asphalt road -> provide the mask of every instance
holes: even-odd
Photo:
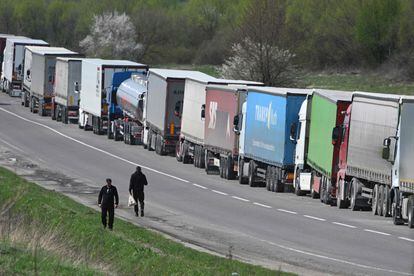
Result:
[[[123,206],[117,213],[144,226],[153,228],[187,242],[192,243],[224,255],[229,254],[256,263],[289,270],[303,274],[319,275],[321,271],[328,274],[361,275],[414,275],[414,231],[405,226],[393,226],[391,219],[374,216],[369,212],[354,212],[324,205],[308,197],[298,197],[292,194],[278,194],[269,192],[262,188],[251,188],[234,181],[225,181],[214,175],[206,175],[204,171],[189,165],[180,164],[172,157],[161,157],[138,146],[130,146],[78,129],[77,125],[66,125],[31,113],[20,105],[19,100],[0,94],[0,145],[45,169],[78,183],[88,183],[89,191],[82,191],[83,185],[63,185],[68,194],[75,194],[85,204],[94,205],[97,190],[107,176],[112,178],[120,193]],[[126,206],[129,177],[138,163],[150,182],[146,190],[146,218],[136,218],[132,216],[132,210]]]

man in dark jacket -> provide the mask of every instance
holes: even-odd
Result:
[[[136,172],[135,172],[131,175],[129,189],[130,194],[132,195],[136,203],[134,206],[134,208],[136,216],[138,216],[138,200],[139,202],[141,211],[141,215],[143,218],[144,214],[144,186],[149,184],[148,183],[146,177],[141,171],[141,167],[137,165],[136,170]]]
[[[112,182],[110,178],[107,178],[106,181],[107,185],[103,186],[99,194],[98,200],[98,204],[101,208],[102,212],[101,214],[103,227],[106,228],[107,224],[107,214],[109,214],[109,217],[108,226],[111,231],[113,229],[114,215],[114,209],[118,207],[119,200],[118,193],[116,187],[112,185]]]

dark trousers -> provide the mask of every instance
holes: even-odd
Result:
[[[134,205],[134,209],[136,214],[138,214],[139,211],[138,206],[138,201],[140,206],[141,212],[145,211],[144,210],[144,193],[139,193],[141,194],[137,194],[133,196],[135,201],[137,204]]]
[[[114,206],[103,206],[103,204],[101,208],[102,212],[101,214],[102,222],[103,226],[106,227],[107,225],[107,214],[109,214],[109,218],[108,225],[109,229],[111,229],[113,228],[114,216]]]

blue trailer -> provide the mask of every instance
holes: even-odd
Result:
[[[295,153],[295,138],[298,132],[299,118],[298,114],[302,104],[311,90],[305,89],[277,88],[267,87],[249,87],[246,100],[242,108],[242,113],[235,117],[234,123],[235,131],[240,134],[239,149],[238,173],[240,183],[255,186],[260,183],[265,183],[268,190],[279,192],[283,192],[286,184],[292,184],[295,161],[294,157]]]
[[[132,71],[118,72],[113,74],[111,89],[107,96],[106,100],[108,104],[108,128],[107,137],[116,141],[122,140],[128,144],[141,144],[143,125],[143,104],[145,95],[147,91],[147,70],[143,70],[141,71]]]

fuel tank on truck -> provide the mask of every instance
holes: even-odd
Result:
[[[143,99],[147,91],[147,80],[145,76],[141,75],[132,75],[130,79],[128,79],[121,83],[117,91],[116,96],[117,105],[126,113],[132,118],[142,122],[143,118]]]

